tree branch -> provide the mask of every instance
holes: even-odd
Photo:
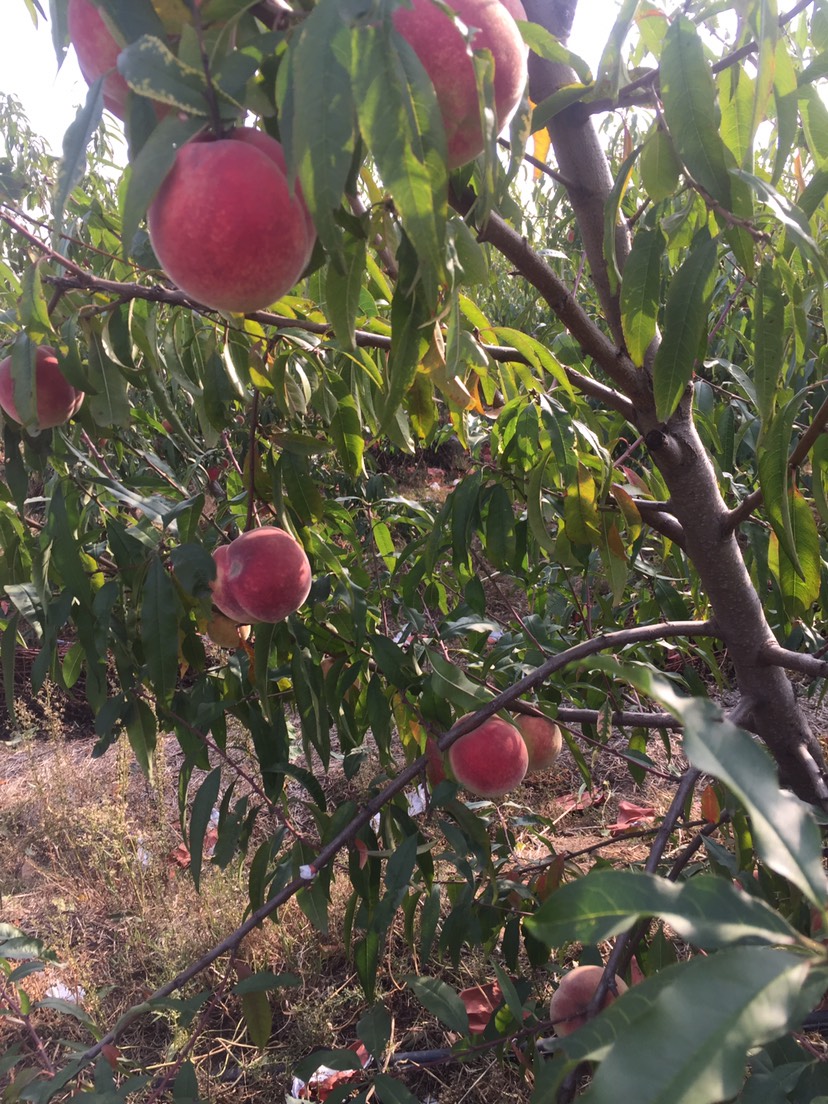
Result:
[[[759,661],[769,666],[775,666],[802,673],[814,679],[828,677],[828,662],[805,653],[800,653],[784,648],[773,641],[769,641],[762,646],[759,653]]]

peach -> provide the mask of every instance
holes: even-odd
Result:
[[[500,797],[518,786],[525,776],[528,765],[528,753],[526,745],[517,728],[499,717],[495,716],[484,721],[481,725],[459,738],[448,750],[449,765],[457,781],[471,793],[483,798]]]
[[[562,736],[560,727],[548,718],[531,715],[519,715],[514,722],[527,746],[529,761],[527,773],[539,772],[547,769],[553,765],[562,748]]]
[[[106,74],[103,86],[103,98],[105,107],[120,119],[124,120],[129,86],[117,70],[117,60],[122,48],[112,35],[97,7],[89,0],[69,0],[67,14],[69,36],[74,47],[81,72],[88,85],[92,84],[100,77]]]
[[[84,398],[84,393],[74,388],[65,378],[59,368],[55,350],[48,346],[39,346],[36,351],[35,380],[37,422],[40,429],[51,428],[66,422],[79,410]],[[8,357],[0,363],[0,407],[7,416],[17,422],[21,421],[14,399],[14,387],[12,375],[12,358]]]
[[[307,598],[311,584],[311,567],[302,545],[286,531],[275,527],[264,527],[244,533],[229,544],[216,549],[213,554],[217,575],[212,584],[213,604],[231,620],[244,624],[252,622],[278,622],[297,610]]]
[[[596,965],[584,965],[576,968],[563,976],[560,983],[550,1002],[549,1016],[559,1037],[564,1037],[573,1033],[586,1022],[584,1014],[596,990],[604,969]],[[619,996],[627,990],[627,984],[616,974],[614,980]],[[616,1000],[616,993],[608,991],[601,1005],[601,1011]]]
[[[210,640],[220,647],[227,649],[235,649],[240,647],[243,641],[247,640],[250,635],[250,625],[240,624],[228,617],[222,613],[214,613],[206,627],[206,633]]]
[[[465,37],[452,20],[433,0],[413,0],[411,8],[399,7],[393,15],[394,26],[412,48],[426,71],[434,87],[446,134],[449,168],[456,168],[474,159],[484,150],[484,140],[480,116],[480,103],[473,62]],[[526,82],[528,53],[513,16],[526,17],[518,0],[503,3],[499,0],[448,0],[448,4],[472,33],[471,49],[489,49],[494,57],[494,93],[497,131],[506,126],[520,102]]]
[[[239,127],[220,139],[203,134],[180,148],[171,171],[164,180],[148,211],[150,241],[166,274],[190,298],[215,309],[245,314],[268,306],[292,288],[305,270],[316,237],[299,187],[291,191],[285,169],[285,158],[280,144],[261,131]]]

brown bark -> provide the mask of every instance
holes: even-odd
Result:
[[[559,170],[571,184],[570,197],[608,329],[618,347],[611,357],[595,359],[635,404],[634,425],[644,437],[653,460],[668,485],[672,515],[681,526],[686,553],[707,594],[715,623],[733,664],[742,702],[738,721],[759,735],[776,759],[782,783],[807,801],[828,806],[825,763],[818,743],[797,702],[791,682],[782,667],[771,661],[775,639],[751,580],[711,464],[695,428],[689,393],[665,426],[657,422],[649,374],[641,369],[631,388],[629,372],[613,373],[624,353],[618,297],[610,292],[603,252],[603,211],[613,179],[590,117],[576,106],[559,113],[548,127]],[[553,32],[569,29],[574,8],[571,0],[524,0],[528,16]],[[537,103],[574,76],[565,68],[534,58],[530,70],[530,92]],[[617,236],[618,262],[622,266],[630,248],[627,233],[622,227]],[[515,244],[502,234],[497,246],[515,249]]]

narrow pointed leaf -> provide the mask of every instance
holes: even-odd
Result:
[[[779,275],[774,267],[766,262],[762,267],[757,281],[754,304],[754,382],[758,409],[763,422],[767,423],[772,416],[781,373],[785,348],[785,299]]]
[[[623,331],[629,354],[635,365],[641,365],[647,349],[655,336],[660,299],[661,265],[665,243],[663,234],[657,229],[640,229],[636,235],[624,270],[620,299]]]
[[[789,488],[790,484],[789,457],[794,419],[805,397],[805,392],[800,392],[783,407],[773,418],[763,438],[758,458],[759,479],[767,515],[782,548],[801,578],[802,570],[798,559],[791,521]]]
[[[657,417],[665,421],[674,410],[692,377],[695,361],[699,355],[706,332],[711,282],[716,270],[717,249],[715,241],[706,239],[691,251],[671,281],[666,304],[663,339],[655,358],[653,372]]]
[[[779,583],[788,616],[792,621],[810,618],[813,606],[820,594],[821,578],[821,565],[819,536],[810,505],[796,488],[791,488],[789,495],[789,508],[792,536],[797,555],[798,572],[784,551],[780,549],[776,534],[772,533],[768,557],[770,570]]]

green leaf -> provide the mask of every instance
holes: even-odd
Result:
[[[815,442],[811,454],[814,502],[816,506],[823,524],[828,525],[828,435],[820,434]]]
[[[695,181],[728,210],[732,210],[732,182],[729,169],[734,162],[719,134],[720,115],[716,102],[715,85],[705,58],[702,42],[694,25],[685,15],[679,15],[671,24],[666,33],[660,61],[660,86],[665,118],[677,153]]]
[[[483,688],[471,681],[461,668],[457,667],[435,651],[429,650],[427,654],[433,670],[431,684],[438,699],[445,699],[457,708],[466,712],[474,711],[491,699],[491,695]]]
[[[750,173],[740,170],[734,169],[733,174],[748,184],[762,203],[766,205],[773,216],[783,226],[790,241],[823,274],[828,272],[828,267],[817,242],[814,238],[804,210],[791,202],[766,181]]]
[[[374,1079],[374,1085],[377,1091],[377,1097],[385,1104],[419,1104],[420,1098],[414,1096],[411,1092],[402,1082],[386,1073],[380,1073]]]
[[[599,519],[595,481],[587,468],[579,463],[576,479],[567,485],[564,503],[564,525],[567,538],[575,545],[596,546],[600,540]]]
[[[524,40],[532,52],[547,60],[560,63],[567,66],[573,70],[584,84],[589,84],[592,80],[592,75],[588,63],[570,51],[551,33],[538,23],[521,20],[516,20]]]
[[[126,380],[120,369],[108,356],[99,329],[90,325],[84,326],[87,343],[87,389],[85,406],[99,426],[125,426],[129,424],[131,413]]]
[[[178,148],[203,128],[203,120],[191,117],[183,118],[176,114],[170,114],[156,127],[131,164],[122,209],[122,237],[124,254],[128,255],[140,224],[163,181],[173,166]]]
[[[362,473],[364,447],[365,443],[362,424],[356,400],[343,380],[332,380],[330,386],[336,398],[336,409],[329,428],[340,461],[345,471],[354,478]]]
[[[390,1014],[382,1003],[377,1003],[367,1010],[361,1017],[357,1024],[357,1037],[364,1045],[378,1066],[382,1066],[384,1057],[390,1041],[393,1022]]]
[[[629,354],[635,365],[642,365],[646,351],[655,336],[660,302],[661,274],[661,265],[665,244],[664,237],[659,229],[642,228],[635,236],[624,270],[620,298],[623,331]]]
[[[768,567],[778,581],[784,600],[786,613],[792,621],[801,619],[810,620],[813,606],[819,597],[822,573],[819,533],[809,504],[798,490],[792,486],[789,492],[789,510],[791,522],[791,532],[797,556],[798,570],[780,547],[775,532],[771,536],[768,557]]]
[[[764,500],[765,510],[782,548],[799,575],[803,577],[802,568],[799,564],[790,515],[789,474],[789,454],[794,420],[806,394],[803,390],[793,398],[774,416],[762,438],[762,443],[758,457],[759,480]]]
[[[192,805],[188,843],[190,854],[190,871],[197,891],[200,887],[204,845],[204,840],[218,796],[221,779],[221,768],[217,767],[209,773],[199,788]]]
[[[621,274],[617,260],[617,233],[621,203],[634,167],[642,148],[638,146],[627,156],[618,171],[609,194],[604,204],[604,221],[603,250],[611,292],[615,294],[621,281]]]
[[[273,1024],[273,1016],[266,992],[261,991],[246,992],[241,999],[242,1014],[251,1040],[256,1048],[261,1051],[265,1050],[269,1041]]]
[[[684,883],[675,883],[641,871],[594,870],[588,875],[566,884],[554,892],[524,924],[534,937],[554,948],[571,941],[590,943],[600,942],[629,930],[639,920],[656,916],[670,924],[681,937],[694,945],[710,949],[746,942],[794,946],[800,942],[797,932],[775,911],[761,900],[741,892],[724,879],[710,875],[698,875]]]
[[[648,139],[642,151],[639,166],[642,185],[654,203],[658,203],[672,195],[677,188],[681,167],[669,134],[659,126]]]
[[[153,754],[156,746],[157,732],[157,725],[155,715],[147,702],[140,700],[130,702],[124,720],[130,744],[136,759],[146,777],[152,782]]]
[[[747,1051],[782,1035],[798,1025],[813,999],[807,984],[811,963],[797,954],[768,948],[739,947],[671,966],[629,990],[596,1019],[565,1040],[562,1047],[571,1059],[604,1058],[583,1098],[584,1104],[616,1104],[620,1101],[634,1101],[638,1104],[714,1104],[734,1096],[744,1080]]]
[[[145,35],[128,45],[118,56],[118,70],[131,88],[140,95],[165,103],[177,109],[206,119],[209,115],[206,78],[204,72],[186,65],[178,59],[160,38]]]
[[[514,347],[539,374],[539,382],[543,381],[542,372],[547,373],[559,383],[567,395],[574,398],[574,391],[567,375],[565,368],[544,344],[529,335],[510,327],[498,327],[494,330],[498,340],[507,345]]]
[[[349,238],[346,242],[344,253],[344,272],[340,271],[334,263],[328,266],[326,278],[326,300],[327,310],[337,339],[345,348],[353,350],[355,346],[355,320],[359,310],[362,280],[365,269],[366,253],[366,239]]]
[[[361,26],[353,32],[351,72],[360,130],[374,158],[382,180],[393,196],[407,234],[425,268],[426,282],[445,281],[444,237],[447,212],[447,180],[445,136],[433,86],[412,49],[393,28],[388,19],[380,26]]]
[[[747,733],[722,716],[717,706],[705,699],[692,699],[681,709],[681,719],[684,725],[684,750],[694,766],[724,782],[741,800],[750,816],[753,839],[758,854],[769,867],[797,886],[820,911],[825,905],[828,887],[822,865],[819,829],[808,807],[789,791],[780,788],[775,766],[767,752]]]
[[[61,251],[60,235],[62,231],[66,203],[73,189],[83,178],[87,169],[86,151],[100,123],[103,111],[102,87],[104,78],[100,78],[90,86],[85,102],[66,131],[63,140],[63,155],[58,169],[53,200],[53,241],[57,250]]]
[[[451,1030],[456,1031],[465,1036],[469,1033],[468,1013],[456,990],[438,978],[428,977],[420,977],[409,975],[404,980],[427,1010],[434,1015]]]
[[[404,235],[398,250],[399,276],[394,290],[391,308],[392,340],[387,368],[388,376],[380,420],[382,429],[387,429],[412,383],[419,365],[428,347],[429,335],[427,327],[433,323],[433,304],[419,278],[419,261],[408,239]]]
[[[355,109],[351,85],[351,35],[346,20],[347,14],[338,0],[322,0],[307,15],[282,67],[277,88],[278,106],[284,121],[281,131],[287,162],[297,171],[305,199],[313,217],[321,242],[337,263],[343,264],[342,233],[334,218],[334,212],[340,208],[356,145]]]
[[[160,558],[154,556],[151,560],[141,599],[141,638],[146,666],[154,689],[160,700],[165,703],[170,702],[176,686],[178,675],[178,600],[174,584]]]
[[[758,411],[764,424],[769,422],[773,414],[783,362],[786,341],[785,328],[785,298],[779,273],[771,263],[765,262],[761,267],[757,281],[754,304],[754,381]]]
[[[692,249],[671,281],[665,308],[664,331],[663,338],[654,361],[653,372],[657,417],[664,422],[672,414],[690,380],[706,334],[709,300],[716,271],[717,250],[715,241],[707,238]]]

